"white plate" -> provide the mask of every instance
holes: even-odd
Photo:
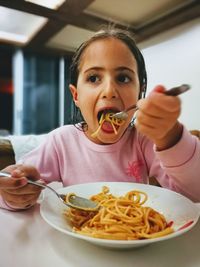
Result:
[[[110,240],[90,237],[73,232],[71,227],[64,218],[63,212],[66,208],[52,192],[44,198],[40,209],[41,215],[46,222],[56,229],[66,234],[76,238],[82,239],[100,246],[116,248],[130,248],[142,246],[176,237],[190,230],[197,222],[200,214],[199,210],[195,204],[184,196],[169,190],[155,186],[133,183],[111,182],[99,182],[97,183],[79,184],[70,186],[56,190],[60,193],[67,193],[72,192],[84,197],[88,198],[92,195],[98,193],[102,190],[102,186],[108,186],[111,193],[117,196],[123,195],[132,190],[140,190],[148,194],[148,201],[144,204],[153,208],[164,215],[168,221],[173,221],[173,227],[175,232],[162,237],[152,239],[123,241],[115,240]],[[188,226],[183,229],[178,229],[187,223],[190,222]]]

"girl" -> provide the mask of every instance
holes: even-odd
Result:
[[[44,182],[61,181],[65,187],[72,184],[100,181],[115,181],[149,183],[148,177],[155,176],[159,182],[161,186],[177,191],[196,201],[200,201],[200,166],[199,162],[200,150],[199,141],[187,131],[183,125],[178,121],[181,105],[179,98],[165,95],[163,86],[157,86],[148,97],[144,99],[147,82],[145,64],[142,55],[131,36],[126,32],[115,29],[107,29],[97,33],[80,47],[74,55],[71,68],[71,81],[70,88],[75,106],[75,125],[67,125],[59,128],[49,133],[44,143],[24,157],[21,164],[10,166],[3,170],[12,173],[12,178],[0,177],[1,206],[16,209],[22,209],[34,205],[40,193],[40,188],[27,184],[27,177],[36,180],[41,178]],[[117,112],[137,103],[138,108],[136,124],[131,128],[131,121],[135,110],[130,111],[128,117],[125,121],[113,122],[111,114]]]

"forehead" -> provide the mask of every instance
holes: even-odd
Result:
[[[108,37],[110,38],[107,38],[96,40],[89,44],[84,51],[81,57],[80,63],[79,65],[79,69],[90,67],[94,65],[97,66],[102,66],[105,64],[110,67],[113,68],[119,66],[126,66],[133,69],[137,68],[137,63],[135,58],[133,54],[127,45],[122,41],[118,39],[113,37]]]

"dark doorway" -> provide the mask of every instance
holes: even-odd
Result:
[[[12,72],[12,51],[8,49],[2,48],[0,46],[0,135],[2,135],[7,134],[5,133],[11,134],[13,130],[13,93],[14,87],[13,89]]]

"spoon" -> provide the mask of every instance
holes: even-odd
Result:
[[[190,86],[186,84],[183,84],[183,85],[176,87],[175,87],[164,92],[165,95],[174,96],[178,96],[178,95],[183,93],[190,89]],[[134,109],[137,110],[138,110],[138,109],[137,105],[131,105],[131,106],[124,110],[120,112],[118,112],[112,115],[113,118],[121,119],[122,120],[126,120],[128,116],[128,113],[127,112]]]
[[[96,211],[100,208],[99,207],[98,203],[95,202],[85,198],[77,196],[73,193],[71,193],[67,195],[63,194],[59,194],[58,192],[48,185],[42,184],[36,181],[34,181],[27,179],[29,184],[35,185],[40,187],[49,189],[50,190],[57,195],[58,198],[66,205],[71,208],[73,208],[86,211]],[[7,177],[11,178],[12,177],[9,173],[5,172],[0,172],[0,177]]]

